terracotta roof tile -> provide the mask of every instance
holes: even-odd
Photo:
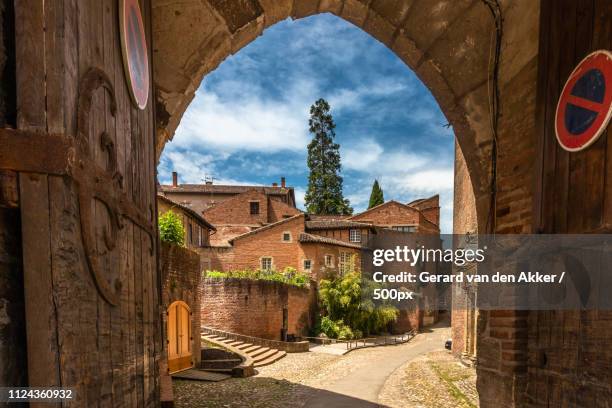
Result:
[[[300,233],[298,241],[302,243],[319,243],[346,247],[358,249],[367,249],[356,243],[351,243],[330,238],[312,234],[306,233]]]

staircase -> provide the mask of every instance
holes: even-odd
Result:
[[[238,366],[245,360],[250,361],[254,368],[265,366],[273,363],[279,360],[285,356],[287,352],[282,350],[255,344],[245,341],[235,340],[222,335],[203,334],[201,339],[222,347],[226,347],[233,353],[229,353],[224,356],[217,352],[211,351],[215,349],[204,349],[202,355],[201,368],[208,371],[224,373],[231,373],[234,367]]]

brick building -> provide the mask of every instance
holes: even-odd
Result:
[[[267,196],[295,208],[295,193],[293,187],[287,187],[286,182],[284,177],[281,178],[280,186],[274,182],[272,186],[226,185],[218,185],[209,180],[203,184],[178,184],[178,173],[173,171],[173,181],[171,185],[159,185],[159,191],[173,201],[181,204],[194,210],[199,214],[210,208],[238,195],[254,189],[262,191]]]
[[[310,229],[307,214],[300,213],[293,216],[259,228],[236,237],[229,241],[230,249],[210,248],[200,249],[202,257],[209,260],[209,269],[225,270],[240,269],[259,269],[282,270],[287,267],[292,267],[301,272],[310,274],[313,279],[317,280],[329,273],[347,272],[352,269],[361,270],[361,251],[367,249],[363,240],[357,239],[358,233],[348,231],[359,231],[359,236],[366,236],[376,232],[374,227],[363,224],[353,223],[351,229],[346,231],[330,228],[326,230]]]
[[[404,204],[393,200],[388,201],[349,218],[349,220],[370,224],[399,231],[406,232],[432,234],[440,234],[439,221],[440,208],[439,205],[439,196],[436,195],[427,199],[422,199],[416,200],[408,204]]]
[[[184,205],[175,202],[163,195],[158,193],[157,197],[158,213],[161,215],[171,210],[180,216],[185,232],[184,241],[186,247],[190,248],[205,247],[210,245],[210,237],[216,232],[216,228],[209,222],[192,209]]]

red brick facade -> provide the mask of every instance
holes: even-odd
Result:
[[[361,263],[361,250],[360,245],[331,239],[323,240],[306,233],[305,222],[306,217],[303,213],[237,237],[231,241],[231,248],[204,248],[200,250],[201,258],[206,259],[211,269],[225,270],[250,269],[262,269],[262,258],[271,258],[272,270],[282,270],[287,267],[292,267],[301,272],[309,273],[313,279],[319,279],[329,273],[336,272],[340,269],[341,253],[350,255],[355,268],[359,270]],[[306,269],[307,264],[310,260],[310,269]]]
[[[178,184],[178,175],[175,171],[173,174],[173,184],[169,185],[162,185],[158,186],[159,191],[171,200],[194,210],[200,215],[207,209],[220,204],[240,194],[256,189],[264,192],[268,197],[276,199],[277,201],[285,203],[291,207],[295,207],[295,196],[294,189],[285,185],[284,177],[281,180],[281,185],[274,183],[270,186],[217,185],[210,181],[203,184]]]
[[[287,333],[295,335],[307,335],[309,329],[314,321],[314,308],[316,304],[316,287],[300,288],[276,282],[260,281],[241,279],[215,279],[205,278],[200,285],[201,313],[201,325],[231,332],[270,339],[279,340],[283,326],[283,310],[286,309],[287,317]]]
[[[205,210],[203,213],[206,219],[215,225],[222,225],[226,224],[233,225],[247,225],[256,227],[279,221],[297,214],[301,211],[281,201],[277,198],[269,196],[261,189],[253,189],[243,193],[239,194]]]
[[[391,200],[365,211],[350,218],[353,221],[357,221],[387,228],[406,228],[413,227],[415,233],[439,233],[439,225],[432,222],[418,209],[402,203]],[[428,215],[431,219],[435,219],[439,220],[439,207],[430,207],[428,210]]]

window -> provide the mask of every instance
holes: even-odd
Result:
[[[203,239],[202,241],[203,236],[202,232],[203,232],[201,227],[199,225],[198,228],[198,246],[202,247],[203,245]]]
[[[326,255],[325,256],[325,266],[328,267],[333,267],[333,256],[328,254]]]
[[[272,270],[273,262],[273,261],[272,257],[262,257],[261,260],[261,269],[269,271]]]
[[[354,255],[350,253],[346,252],[342,252],[340,253],[339,264],[339,270],[341,275],[344,275],[350,272],[354,269]]]
[[[256,215],[260,213],[260,210],[259,201],[252,201],[248,204],[250,204],[250,214],[252,215]]]
[[[349,232],[349,238],[350,242],[354,242],[356,243],[361,242],[361,230],[357,229],[350,229]]]
[[[307,259],[306,258],[303,262],[303,269],[306,271],[310,271],[312,266],[312,261]]]
[[[193,228],[191,223],[189,223],[188,226],[188,241],[189,243],[193,243]]]
[[[291,233],[289,232],[283,232],[282,237],[282,241],[285,242],[290,242],[292,241],[291,237]]]
[[[416,226],[393,226],[390,228],[397,231],[404,232],[412,233],[416,232]]]

